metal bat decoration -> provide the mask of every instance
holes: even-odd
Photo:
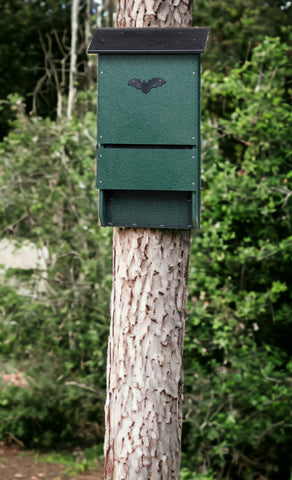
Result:
[[[140,79],[131,79],[128,81],[128,85],[132,86],[138,89],[142,90],[143,93],[146,94],[153,88],[156,88],[166,83],[166,80],[165,80],[161,78],[153,78],[146,82],[145,80],[141,81]]]

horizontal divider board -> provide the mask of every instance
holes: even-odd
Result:
[[[173,228],[190,229],[193,227],[192,220],[192,192],[149,191],[122,191],[114,190],[112,191],[105,191],[99,192],[104,195],[105,215],[105,226],[109,226],[143,228]]]
[[[141,149],[132,148],[114,149],[99,147],[97,155],[97,188],[101,189],[120,190],[155,190],[178,191],[197,191],[199,187],[199,170],[198,151],[196,148],[188,149]]]

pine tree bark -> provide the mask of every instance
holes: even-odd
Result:
[[[113,241],[113,286],[111,304],[111,320],[107,364],[107,398],[105,410],[105,463],[104,480],[178,480],[180,476],[183,385],[183,366],[182,362],[189,258],[190,252],[190,232],[186,230],[115,229]],[[192,1],[186,0],[118,0],[116,27],[188,27],[192,18]]]
[[[185,319],[184,315],[187,293],[187,286],[190,240],[189,231],[181,230],[162,231],[122,229],[115,228],[114,232],[113,287],[111,309],[111,326],[108,353],[108,384],[106,410],[105,471],[105,480],[178,480],[180,470],[183,381],[182,357]]]
[[[187,27],[191,25],[192,19],[192,0],[118,0],[116,22],[116,26],[127,28],[134,27]]]

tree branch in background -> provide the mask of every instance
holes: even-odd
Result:
[[[71,19],[71,54],[70,61],[69,84],[68,104],[67,111],[67,117],[69,120],[72,116],[72,113],[76,89],[74,84],[76,75],[77,53],[76,49],[77,47],[78,18],[79,0],[72,0]]]

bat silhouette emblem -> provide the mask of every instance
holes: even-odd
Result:
[[[165,80],[161,78],[153,78],[146,82],[145,80],[141,81],[140,79],[131,79],[128,81],[128,85],[132,86],[138,89],[142,90],[143,93],[146,94],[153,88],[156,88],[166,83],[166,80]]]

